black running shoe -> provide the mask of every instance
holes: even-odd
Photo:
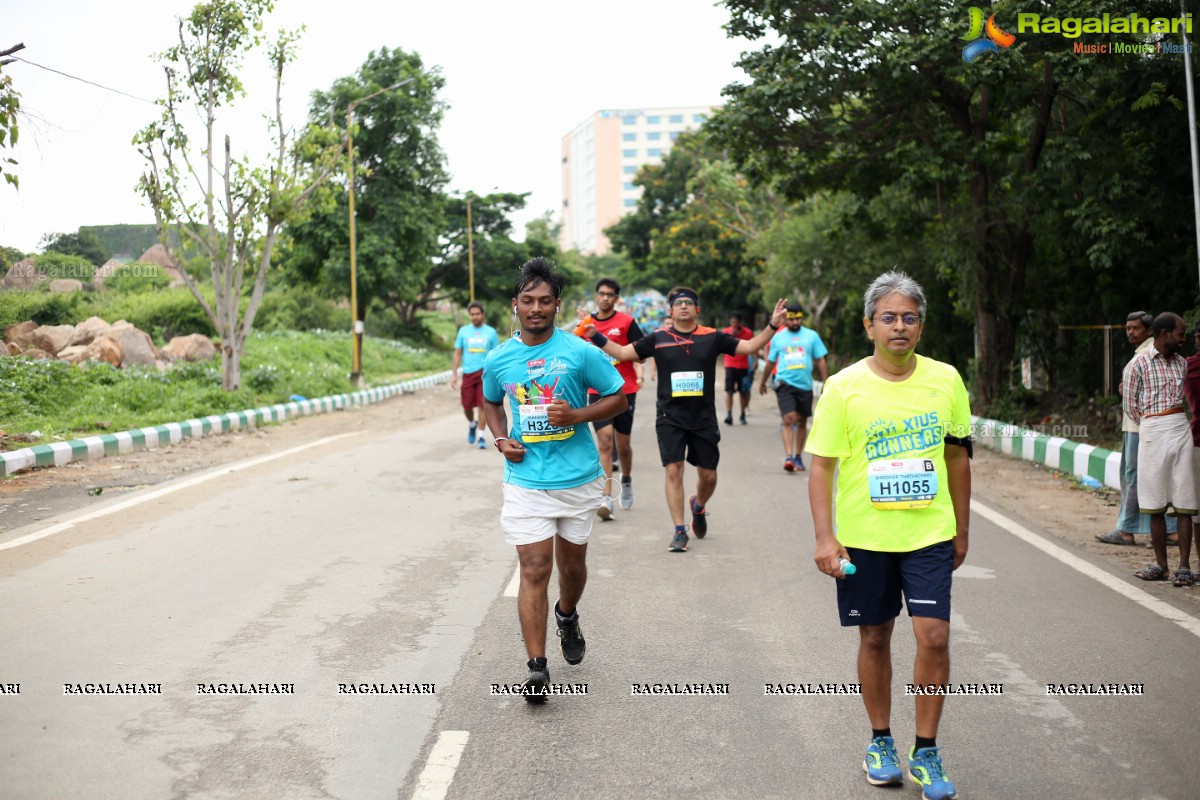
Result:
[[[576,665],[582,662],[586,651],[586,644],[582,632],[577,611],[569,618],[559,617],[557,611],[555,615],[560,639],[560,646],[563,657],[569,665]]]
[[[692,496],[689,501],[689,505],[692,513],[691,528],[697,538],[702,539],[706,536],[707,530],[706,511],[696,503],[696,496]]]
[[[541,703],[546,701],[546,694],[543,693],[550,684],[550,674],[545,657],[540,658],[530,659],[527,663],[529,673],[527,677],[522,683],[522,693],[525,700],[530,703]]]

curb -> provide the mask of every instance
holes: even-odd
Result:
[[[994,420],[972,416],[973,435],[981,444],[1004,454],[1043,465],[1079,477],[1088,476],[1113,489],[1121,490],[1121,453],[1076,442],[1057,436],[1048,436],[1037,431]]]
[[[8,476],[22,470],[37,467],[61,466],[76,461],[104,458],[180,442],[185,437],[198,437],[241,429],[250,430],[263,423],[278,422],[293,418],[372,404],[394,397],[449,382],[453,372],[446,371],[382,387],[310,400],[296,401],[133,430],[35,446],[0,454],[0,476]]]

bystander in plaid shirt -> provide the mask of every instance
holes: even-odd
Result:
[[[1187,360],[1177,353],[1167,356],[1160,353],[1156,347],[1152,346],[1133,358],[1124,372],[1121,389],[1124,412],[1138,424],[1142,418],[1181,408],[1184,402],[1183,382],[1187,371]]]

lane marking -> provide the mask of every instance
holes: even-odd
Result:
[[[454,777],[462,755],[469,738],[469,731],[442,731],[430,753],[426,764],[421,774],[412,800],[444,800]]]
[[[229,474],[241,471],[350,436],[361,435],[357,432],[341,434],[325,438],[281,452],[258,457],[230,465],[219,467],[173,484],[138,495],[108,507],[87,513],[0,545],[0,551],[18,547],[69,529],[76,525],[126,510],[141,504],[206,482]]]
[[[1144,591],[1119,579],[1024,527],[1000,513],[972,499],[971,510],[998,526],[1057,560],[1164,618],[1176,624],[1200,638],[1200,621],[1183,611],[1150,595]]]
[[[520,565],[518,560],[518,562],[513,575],[503,594],[504,597],[518,597],[520,578]]]

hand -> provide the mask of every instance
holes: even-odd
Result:
[[[760,395],[765,395],[767,392],[767,387],[765,383],[760,383],[759,387],[759,391]]]
[[[459,382],[457,372],[455,372],[452,376],[450,383],[451,390],[458,390]]]
[[[561,398],[556,398],[549,405],[547,409],[547,418],[550,424],[558,428],[568,427],[576,424],[576,410]]]
[[[844,558],[850,561],[848,553],[835,538],[831,537],[823,541],[818,542],[814,554],[814,561],[818,569],[825,574],[840,579],[845,577],[840,568],[839,559]]]
[[[777,328],[782,322],[786,313],[786,298],[779,298],[775,306],[771,319],[771,328]]]
[[[965,531],[959,531],[953,540],[953,549],[954,553],[953,570],[957,570],[965,560],[968,550],[968,533]]]
[[[518,440],[511,438],[506,438],[497,446],[503,456],[511,462],[518,463],[522,461],[526,451],[522,444]]]

